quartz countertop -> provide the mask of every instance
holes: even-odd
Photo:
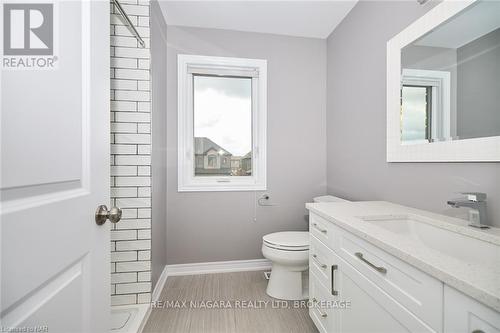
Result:
[[[466,261],[461,258],[430,248],[423,243],[411,238],[390,231],[362,218],[368,216],[409,215],[423,218],[426,223],[445,230],[488,243],[492,246],[493,251],[498,252],[491,254],[500,258],[500,228],[478,229],[468,226],[468,221],[413,208],[382,201],[359,201],[357,202],[349,202],[307,203],[306,208],[338,226],[352,233],[396,257],[484,304],[500,312],[500,261],[496,264]]]

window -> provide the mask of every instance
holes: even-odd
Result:
[[[218,161],[218,157],[216,154],[212,153],[207,156],[207,165],[201,170],[206,169],[216,169],[216,170],[220,169]],[[198,176],[199,174],[203,175],[204,173],[202,172],[198,172]],[[194,169],[196,170],[198,169]],[[196,171],[195,172],[196,175]]]
[[[450,108],[451,100],[450,72],[444,71],[425,70],[417,69],[403,69],[401,92],[401,115],[400,119],[401,123],[401,143],[407,144],[445,140],[450,138],[451,118],[451,112]]]
[[[206,191],[266,190],[266,124],[267,64],[265,60],[179,55],[178,64],[178,191]]]
[[[401,119],[401,140],[404,142],[413,141],[431,141],[431,135],[430,130],[432,109],[431,111],[432,99],[432,86],[419,86],[403,85],[401,94],[402,96]]]

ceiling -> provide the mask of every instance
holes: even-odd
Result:
[[[166,1],[160,0],[159,2],[164,16],[168,25],[172,25],[233,30],[241,31],[267,33],[302,37],[327,38],[330,34],[355,5],[358,0],[338,1],[331,0],[327,1]]]

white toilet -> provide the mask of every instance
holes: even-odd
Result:
[[[288,300],[299,300],[308,298],[306,287],[303,289],[302,273],[308,269],[309,243],[309,233],[306,231],[286,231],[273,233],[263,236],[262,252],[264,257],[272,262],[272,267],[271,274],[266,291],[269,296],[279,299]]]
[[[264,257],[272,262],[272,269],[271,274],[266,291],[269,296],[279,299],[288,300],[299,300],[308,298],[308,289],[305,283],[303,287],[303,276],[308,273],[309,245],[309,233],[306,231],[286,231],[268,234],[263,237],[262,252]],[[313,202],[335,202],[348,201],[343,199],[330,196],[315,197]]]

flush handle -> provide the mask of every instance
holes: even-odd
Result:
[[[95,213],[95,220],[96,224],[100,225],[104,224],[108,218],[110,222],[115,223],[119,222],[121,218],[122,214],[122,210],[120,208],[114,207],[108,210],[107,206],[105,205],[100,205],[97,209]]]

